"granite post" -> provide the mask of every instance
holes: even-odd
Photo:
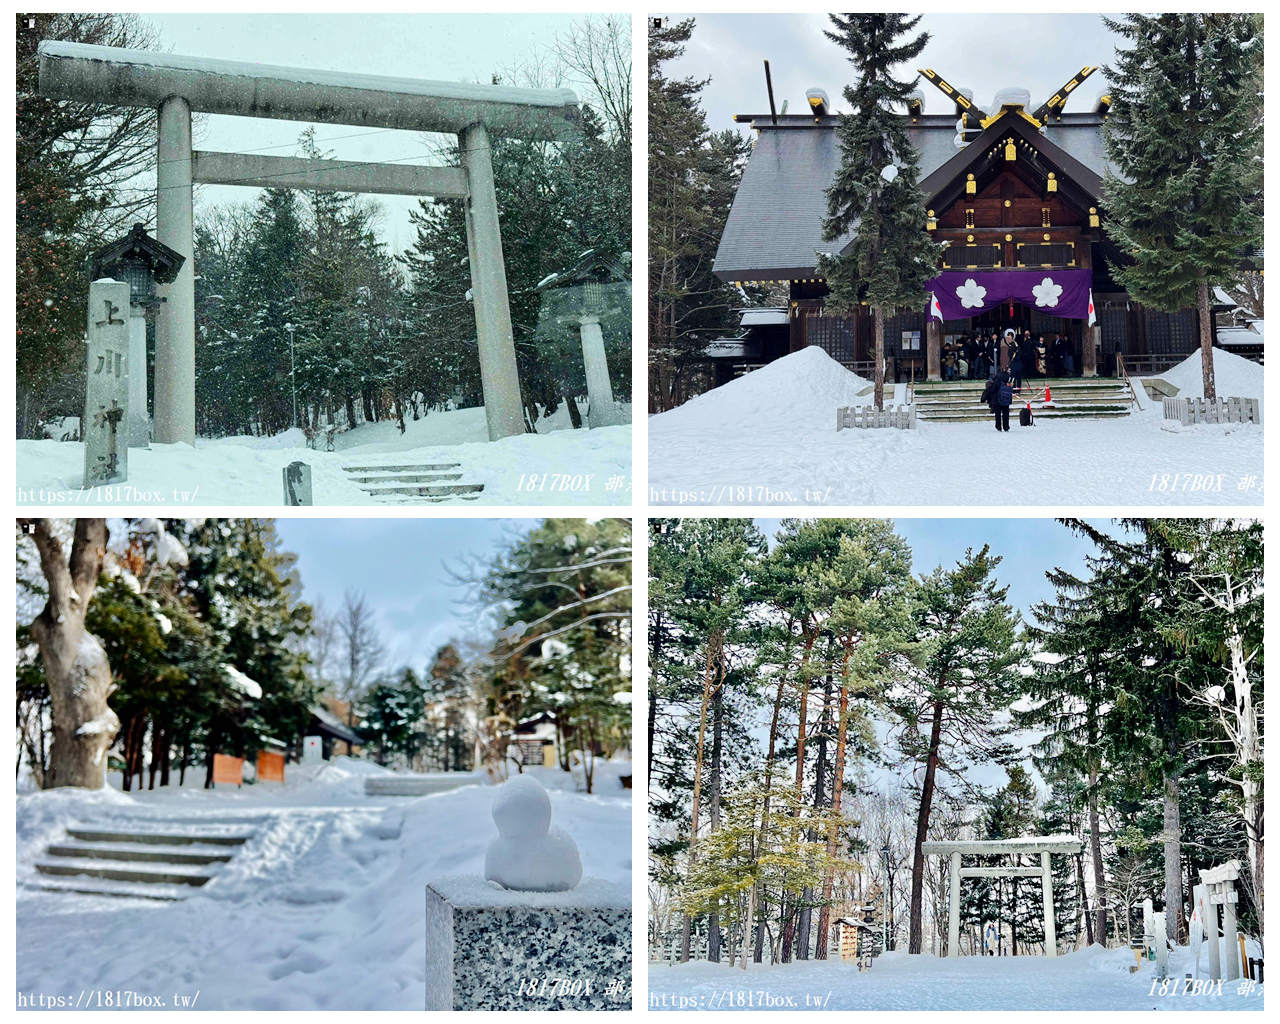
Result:
[[[91,283],[87,327],[87,375],[82,435],[84,443],[84,488],[122,482],[127,479],[127,447],[125,429],[129,398],[129,319],[130,285],[104,277]]]
[[[451,877],[431,883],[426,890],[426,1010],[629,1010],[631,1006],[632,957],[630,892],[626,887],[599,879],[585,879],[568,892],[537,892],[510,890],[476,877]]]

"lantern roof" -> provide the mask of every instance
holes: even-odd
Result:
[[[140,261],[145,263],[158,284],[167,284],[173,282],[186,260],[184,256],[150,236],[142,224],[136,222],[128,234],[94,252],[90,258],[90,278],[95,279],[112,274],[112,270],[127,261]]]
[[[572,267],[549,275],[537,284],[536,290],[543,291],[591,283],[604,284],[629,281],[630,253],[625,253],[618,257],[611,257],[598,247],[584,251]]]

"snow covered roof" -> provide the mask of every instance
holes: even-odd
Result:
[[[775,325],[786,325],[790,322],[786,308],[774,307],[769,308],[755,308],[742,310],[740,322],[742,326]]]
[[[356,746],[362,742],[359,736],[336,716],[323,707],[312,707],[311,715],[332,737]]]
[[[813,277],[817,254],[837,254],[850,242],[851,233],[833,241],[824,240],[821,227],[827,211],[826,192],[840,163],[840,150],[835,131],[839,116],[781,115],[774,124],[771,115],[736,115],[735,120],[748,122],[759,132],[719,243],[712,271],[723,280],[783,280]],[[1108,168],[1101,137],[1102,115],[1095,113],[1070,113],[1051,120],[1040,132],[1016,115],[1004,115],[979,134],[969,136],[966,147],[956,149],[955,115],[922,115],[911,120],[906,129],[919,156],[919,177],[927,196],[941,190],[939,184],[926,180],[950,162],[972,160],[989,147],[991,138],[1009,130],[1029,135],[1051,164],[1070,171],[1085,190],[1095,191]]]

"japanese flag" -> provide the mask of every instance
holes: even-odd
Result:
[[[935,293],[931,292],[930,313],[931,317],[940,321],[944,320],[940,305],[938,301]],[[1092,304],[1090,307],[1090,315],[1092,315]]]
[[[1093,326],[1096,322],[1096,313],[1091,289],[1090,288],[1088,304],[1088,326]]]

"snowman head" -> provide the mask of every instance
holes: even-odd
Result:
[[[492,807],[492,816],[499,833],[503,838],[520,839],[531,839],[545,836],[548,832],[551,820],[551,804],[547,792],[537,780],[527,775],[519,775],[510,779],[499,788]]]

